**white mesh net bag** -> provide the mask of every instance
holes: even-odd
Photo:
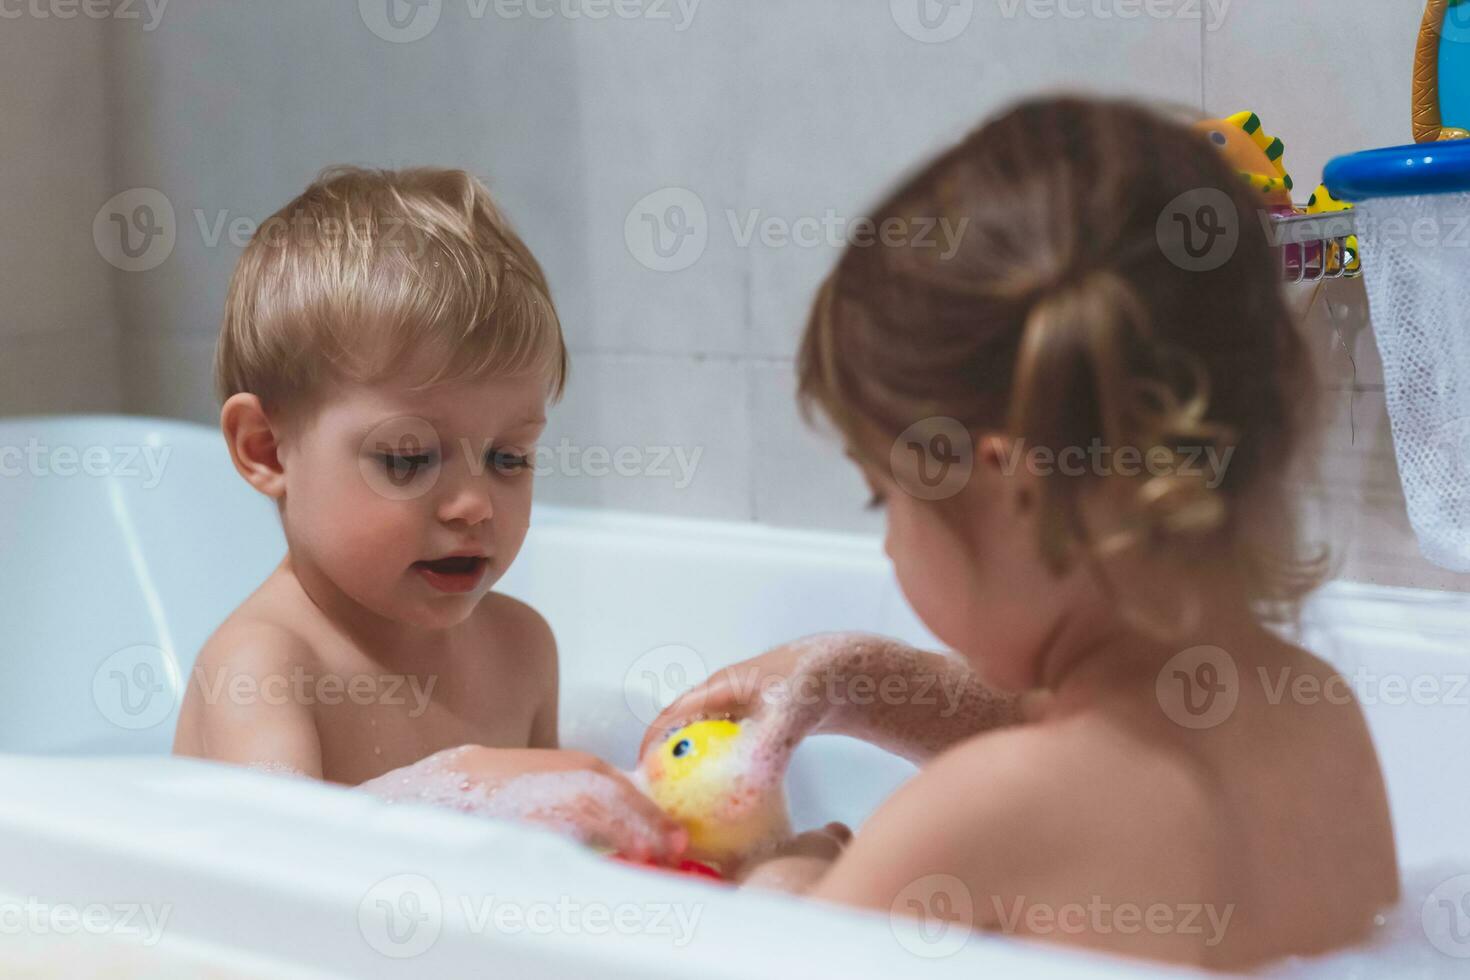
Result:
[[[1373,327],[1384,367],[1387,408],[1409,517],[1425,558],[1453,571],[1470,571],[1470,193],[1383,197],[1362,201],[1357,212],[1358,235]]]

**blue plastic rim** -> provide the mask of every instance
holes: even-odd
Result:
[[[1324,181],[1334,198],[1358,203],[1373,198],[1470,192],[1470,139],[1375,149],[1336,158],[1325,167]]]

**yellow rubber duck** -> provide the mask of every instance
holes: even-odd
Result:
[[[768,753],[763,739],[740,722],[725,720],[702,720],[680,728],[642,758],[638,771],[648,794],[667,813],[690,831],[689,856],[728,871],[766,846],[788,839],[792,833],[783,786],[786,753]]]

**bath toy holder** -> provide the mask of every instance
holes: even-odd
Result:
[[[1278,250],[1282,278],[1289,283],[1314,283],[1329,279],[1359,278],[1362,267],[1351,267],[1346,261],[1329,261],[1332,255],[1347,255],[1348,240],[1356,232],[1356,219],[1352,210],[1318,214],[1301,214],[1275,218],[1271,231]]]

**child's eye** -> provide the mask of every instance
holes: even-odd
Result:
[[[396,484],[402,485],[412,481],[422,469],[432,465],[434,459],[431,454],[406,454],[384,453],[379,455],[389,479]]]
[[[527,454],[511,452],[504,450],[497,450],[490,453],[488,457],[489,464],[498,472],[506,474],[515,473],[529,468],[529,458]]]
[[[871,497],[865,509],[874,511],[882,509],[886,505],[887,499],[885,495],[879,491],[875,490],[871,493]]]

